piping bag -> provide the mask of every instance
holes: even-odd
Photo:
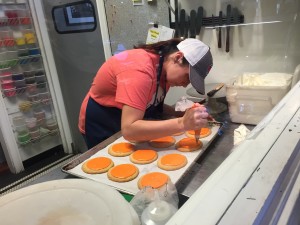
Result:
[[[189,100],[184,96],[177,102],[176,101],[175,110],[176,111],[181,111],[183,112],[187,110],[185,109],[193,108],[197,107],[195,103]],[[195,130],[195,140],[198,144],[199,141],[201,129],[199,130]]]

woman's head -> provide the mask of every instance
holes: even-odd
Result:
[[[165,59],[163,70],[166,74],[166,79],[170,86],[181,86],[185,87],[191,82],[192,85],[199,93],[204,94],[204,79],[210,70],[213,64],[212,57],[209,47],[202,42],[196,39],[186,39],[174,38],[169,40],[155,43],[136,46],[133,48],[141,48],[145,50],[156,54],[163,55]]]

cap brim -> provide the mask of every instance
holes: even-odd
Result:
[[[189,77],[191,85],[195,88],[197,92],[203,95],[205,94],[205,84],[204,79],[201,75],[200,77],[198,73],[192,66],[188,66],[190,67],[190,70]]]

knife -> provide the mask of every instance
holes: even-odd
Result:
[[[197,13],[196,26],[196,35],[200,36],[200,33],[203,20],[203,7],[198,7]]]
[[[218,48],[222,48],[222,40],[221,35],[222,37],[221,30],[222,28],[220,27],[224,24],[221,23],[223,23],[222,18],[223,20],[222,15],[222,11],[219,11],[219,27],[220,25],[219,29],[218,44]]]
[[[191,38],[195,38],[196,36],[196,24],[197,14],[195,10],[191,10],[190,15],[190,36]]]
[[[227,27],[226,28],[226,52],[229,52],[229,39],[230,25],[229,27],[231,20],[230,22],[231,18],[231,5],[229,5],[231,4],[227,5],[227,9],[226,22]]]
[[[175,37],[176,37],[180,36],[178,35],[179,31],[178,18],[178,12],[179,14],[178,9],[178,0],[175,0]]]
[[[183,38],[185,34],[185,10],[183,9],[181,9],[180,12],[179,24],[180,36],[181,37]]]

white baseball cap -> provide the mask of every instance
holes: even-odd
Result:
[[[210,49],[207,45],[200,41],[201,40],[191,38],[187,38],[179,43],[177,46],[178,50],[182,52],[187,61],[189,62],[190,66],[190,71],[189,76],[190,82],[197,92],[204,95],[205,93],[205,85],[204,80],[207,75],[212,67],[213,65],[213,61]]]

